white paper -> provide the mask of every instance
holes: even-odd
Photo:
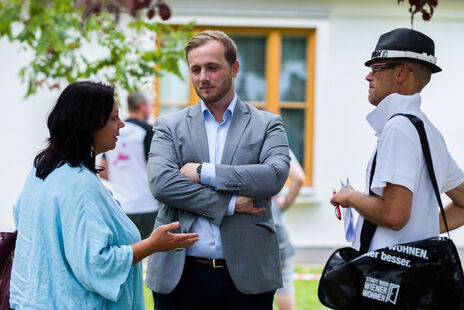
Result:
[[[344,226],[345,235],[345,239],[349,242],[353,242],[355,238],[354,221],[354,216],[352,207],[345,207],[347,208],[342,208],[342,215]],[[350,185],[349,178],[347,178],[346,183],[346,185]],[[342,187],[345,187],[345,183],[341,182]]]

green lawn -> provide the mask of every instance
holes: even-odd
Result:
[[[296,310],[314,310],[329,309],[321,304],[318,299],[317,294],[318,285],[319,281],[311,280],[295,280],[296,306]],[[302,267],[295,267],[295,273],[314,273],[318,274],[322,273],[323,267],[316,268]],[[278,309],[275,305],[273,309]]]
[[[321,304],[318,299],[317,294],[318,281],[310,280],[295,280],[296,300],[296,310],[318,310],[329,309]],[[150,290],[144,285],[145,303],[146,309],[149,310],[154,309],[152,295]],[[322,267],[317,268],[303,267],[295,267],[295,273],[316,273],[320,274],[322,271]],[[274,303],[274,309],[278,309]]]

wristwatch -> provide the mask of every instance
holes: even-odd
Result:
[[[197,172],[199,178],[201,178],[201,176],[202,164],[200,164],[197,168],[196,172]]]

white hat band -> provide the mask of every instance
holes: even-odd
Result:
[[[409,51],[387,50],[377,50],[372,53],[371,59],[380,58],[409,58],[416,59],[435,64],[437,59],[435,56],[424,53],[421,54],[419,53]]]

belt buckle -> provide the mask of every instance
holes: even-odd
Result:
[[[222,268],[225,266],[216,265],[216,259],[212,259],[213,263],[213,268]]]

